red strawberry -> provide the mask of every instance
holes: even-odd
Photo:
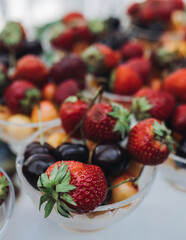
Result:
[[[155,90],[148,88],[144,88],[146,89],[141,89],[135,94],[135,98],[133,98],[132,110],[138,120],[140,120],[151,117],[164,121],[168,119],[171,115],[174,109],[176,103],[174,97],[170,94],[168,92]]]
[[[137,14],[139,10],[139,3],[133,3],[128,7],[127,12],[127,14],[132,16]]]
[[[130,115],[127,109],[124,108],[120,105],[115,103],[111,105],[112,104],[104,103],[97,103],[92,106],[90,110],[87,112],[84,123],[84,131],[85,137],[89,139],[90,140],[98,142],[110,142],[119,141],[122,139],[124,139],[125,135],[129,132],[130,120]]]
[[[80,214],[85,213],[92,211],[97,207],[105,200],[107,193],[107,186],[105,177],[103,172],[100,167],[93,165],[87,165],[83,163],[71,160],[73,161],[61,161],[54,164],[47,169],[46,173],[42,174],[38,181],[38,188],[46,194],[41,196],[40,202],[40,206],[47,201],[45,208],[45,217],[49,216],[56,202],[57,204],[57,210],[59,214],[65,217],[71,217],[71,212],[75,212]],[[48,192],[52,192],[51,194]]]
[[[136,58],[133,58],[126,63],[126,65],[130,67],[138,72],[142,79],[146,79],[148,77],[151,70],[151,64],[150,60],[149,60],[145,58],[140,57]]]
[[[76,95],[79,89],[77,81],[73,79],[69,79],[67,80],[66,80],[59,85],[56,90],[54,96],[54,101],[59,104],[60,104],[68,97],[74,95],[72,96]]]
[[[3,173],[0,171],[0,206],[3,204],[7,197],[9,193],[9,183]]]
[[[170,74],[164,81],[164,89],[172,94],[176,98],[181,101],[186,102],[186,68],[182,68]]]
[[[84,80],[83,82],[86,72],[86,68],[84,63],[81,58],[75,55],[72,54],[65,57],[58,62],[52,65],[50,72],[50,76],[53,81],[57,83],[59,83],[67,79],[73,78],[74,79],[75,79],[79,82],[80,86],[84,85]]]
[[[173,116],[172,119],[172,124],[173,130],[175,130],[180,133],[182,134],[186,134],[186,104],[182,105],[181,105],[176,108],[172,116]]]
[[[156,165],[161,163],[165,161],[169,155],[170,151],[173,151],[173,141],[170,135],[171,131],[167,129],[165,125],[161,122],[153,118],[143,120],[133,127],[129,134],[128,144],[127,145],[127,149],[133,160],[134,160],[142,164],[149,165]]]
[[[77,97],[71,97],[65,101],[61,106],[60,111],[60,115],[62,122],[62,126],[67,134],[71,133],[80,121],[81,121],[84,114],[87,109],[88,105],[88,103],[82,100],[78,100]],[[75,133],[73,133],[72,137],[79,138],[81,137],[80,130],[79,128]]]
[[[32,82],[37,85],[42,85],[45,81],[47,78],[48,74],[48,70],[44,62],[38,57],[34,55],[26,55],[20,59],[17,63],[15,71],[13,75],[13,78],[14,80],[19,79],[26,79]]]
[[[77,20],[79,23],[81,20],[81,23],[86,23],[86,21],[84,17],[81,13],[77,12],[71,12],[69,13],[63,17],[62,21],[63,23],[69,25],[69,23],[72,27],[75,23],[76,25]]]
[[[24,42],[26,38],[24,29],[20,23],[15,22],[11,21],[12,22],[7,22],[4,28],[0,34],[0,49],[8,51],[17,51],[22,47]]]
[[[17,80],[7,87],[5,91],[4,96],[7,105],[11,110],[12,112],[17,113],[30,113],[30,112],[36,103],[37,104],[40,100],[41,96],[40,92],[34,85],[34,84],[26,80]]]
[[[118,60],[118,55],[109,47],[103,44],[99,43],[93,45],[88,48],[82,53],[82,57],[87,67],[87,71],[91,73],[99,76],[100,75],[101,76],[105,74],[110,70],[117,65],[119,58]]]
[[[89,43],[92,41],[93,37],[92,33],[88,27],[87,25],[79,25],[81,26],[77,26],[75,29],[75,34],[76,42],[79,41],[83,41]]]
[[[142,57],[144,53],[144,49],[142,45],[140,43],[136,42],[130,42],[126,43],[122,46],[121,51],[122,58],[125,60],[132,59],[130,58]]]
[[[70,50],[72,47],[75,41],[75,32],[74,28],[71,28],[67,26],[60,22],[60,23],[55,24],[51,29],[51,42],[52,46],[58,49]]]
[[[91,32],[87,24],[87,22],[83,15],[80,13],[76,12],[72,12],[68,14],[62,19],[62,22],[72,28],[75,32],[75,42],[80,41],[84,41],[89,43],[91,42],[93,37]]]
[[[125,64],[120,64],[122,65],[117,66],[115,70],[113,71],[111,75],[110,88],[113,93],[124,95],[131,95],[133,94],[142,87],[142,80],[138,73],[133,69]]]

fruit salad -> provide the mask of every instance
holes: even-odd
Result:
[[[60,110],[60,116],[62,120],[62,130],[55,130],[51,129],[51,134],[42,133],[38,134],[39,139],[36,139],[27,146],[17,160],[18,173],[26,189],[32,189],[34,201],[42,211],[45,204],[44,213],[45,218],[51,214],[57,216],[57,221],[64,225],[69,226],[66,219],[70,218],[71,228],[82,230],[86,230],[79,221],[79,229],[76,225],[76,219],[93,218],[104,218],[109,208],[116,211],[115,206],[119,206],[118,214],[126,211],[130,211],[133,207],[131,200],[139,196],[145,187],[141,185],[145,171],[154,171],[154,166],[164,163],[167,159],[170,153],[174,152],[175,143],[171,135],[171,130],[166,126],[165,122],[171,115],[175,106],[175,99],[170,93],[149,89],[144,89],[140,90],[133,99],[132,104],[128,109],[122,105],[115,102],[106,100],[101,97],[104,89],[100,88],[91,100],[75,96],[67,98],[62,104]],[[166,112],[167,101],[171,103],[169,108]],[[61,132],[61,141],[59,141],[59,135]],[[90,229],[95,227],[90,223]],[[139,117],[137,117],[135,110],[136,108]],[[100,208],[101,213],[97,216]],[[160,105],[158,101],[165,104]],[[144,183],[149,185],[149,182]]]

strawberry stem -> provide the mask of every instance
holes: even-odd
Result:
[[[132,177],[116,185],[112,186],[108,188],[108,191],[112,190],[112,189],[117,187],[121,185],[129,182],[133,182],[133,183],[137,181],[137,178],[136,177]]]

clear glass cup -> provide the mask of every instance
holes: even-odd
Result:
[[[10,184],[9,187],[10,191],[8,196],[4,203],[0,206],[0,240],[3,237],[8,227],[8,225],[12,216],[14,208],[15,201],[15,197],[13,185],[9,177],[6,173],[1,167],[0,170],[6,177]]]
[[[19,150],[23,144],[28,142],[30,137],[34,134],[33,133],[38,131],[39,127],[39,123],[38,123],[18,124],[9,122],[10,121],[2,120],[0,118],[0,139],[9,144],[10,148],[14,153],[18,153],[20,151]],[[47,129],[49,127],[58,124],[60,125],[60,119],[56,119],[54,120],[42,123],[42,127],[43,129]]]
[[[163,177],[170,185],[178,190],[185,192],[186,192],[186,168],[183,168],[179,167],[180,163],[186,164],[186,159],[173,154],[170,154],[169,158],[168,158],[164,164],[159,167],[161,173]]]
[[[88,232],[86,231],[95,231],[100,230],[107,227],[112,224],[124,218],[140,204],[144,198],[149,192],[156,175],[156,167],[145,167],[139,180],[139,192],[127,199],[116,203],[102,206],[100,206],[90,213],[86,214],[74,214],[73,218],[69,218],[69,219],[62,217],[58,214],[56,210],[53,210],[50,218],[61,226],[62,226],[71,230]],[[21,149],[17,157],[16,162],[16,167],[19,179],[24,190],[28,194],[36,208],[38,209],[39,203],[39,199],[41,195],[39,191],[35,190],[27,181],[23,174],[22,170],[23,162],[23,155],[26,145],[26,143]],[[53,128],[48,130],[44,132],[44,138],[46,139],[50,133],[58,132],[63,130],[61,130],[55,126]],[[40,136],[40,132],[34,134],[30,140],[31,142],[37,139],[38,140]],[[44,216],[43,208],[40,213]]]

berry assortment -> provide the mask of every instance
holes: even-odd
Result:
[[[74,214],[79,214],[91,212],[100,205],[111,203],[127,199],[135,194],[139,191],[138,180],[143,170],[143,165],[147,165],[154,166],[164,162],[172,151],[174,142],[170,135],[171,132],[161,120],[153,118],[148,118],[131,127],[132,112],[121,105],[117,103],[109,103],[102,100],[98,100],[103,93],[101,88],[92,99],[88,101],[78,99],[76,96],[68,98],[61,106],[63,110],[62,119],[62,127],[66,134],[65,138],[59,146],[55,148],[46,143],[33,142],[27,146],[24,156],[22,171],[27,181],[35,188],[44,193],[40,199],[40,206],[46,202],[45,209],[45,217],[49,216],[55,204],[58,213],[65,217],[69,217]],[[132,167],[132,162],[136,162],[138,167]],[[66,107],[69,103],[71,107]],[[63,121],[63,117],[68,121]],[[66,140],[70,140],[67,144]]]
[[[49,217],[54,207],[62,217],[71,217],[77,214],[89,213],[99,206],[118,202],[126,199],[136,194],[140,190],[138,182],[145,166],[154,166],[164,163],[172,152],[186,159],[186,93],[186,49],[185,45],[186,37],[185,26],[178,20],[185,12],[182,0],[161,1],[153,0],[147,0],[141,4],[135,3],[128,8],[128,13],[131,18],[132,27],[142,28],[146,30],[147,38],[150,31],[152,40],[159,40],[153,48],[143,41],[133,39],[130,34],[122,29],[119,19],[111,18],[104,20],[88,20],[82,14],[74,12],[68,14],[58,21],[49,25],[41,35],[41,39],[46,36],[52,50],[48,53],[39,40],[28,41],[25,30],[21,24],[16,22],[8,22],[0,34],[0,119],[15,123],[36,123],[54,120],[60,118],[63,132],[52,133],[44,143],[35,141],[29,144],[25,150],[22,171],[26,181],[34,188],[41,193],[39,208],[45,203],[45,217]],[[124,102],[116,102],[104,97],[104,91],[123,96],[130,96],[130,103],[126,106]],[[0,182],[4,179],[3,191],[0,195],[0,206],[8,193],[8,187],[5,177],[0,173]],[[19,139],[20,131],[9,127],[7,131]],[[24,138],[33,133],[33,129],[26,129],[23,134]],[[175,41],[174,35],[169,35],[169,30],[174,30],[180,41]],[[186,163],[176,163],[178,168],[186,168]],[[88,90],[90,94],[88,100],[83,94],[84,90]]]

